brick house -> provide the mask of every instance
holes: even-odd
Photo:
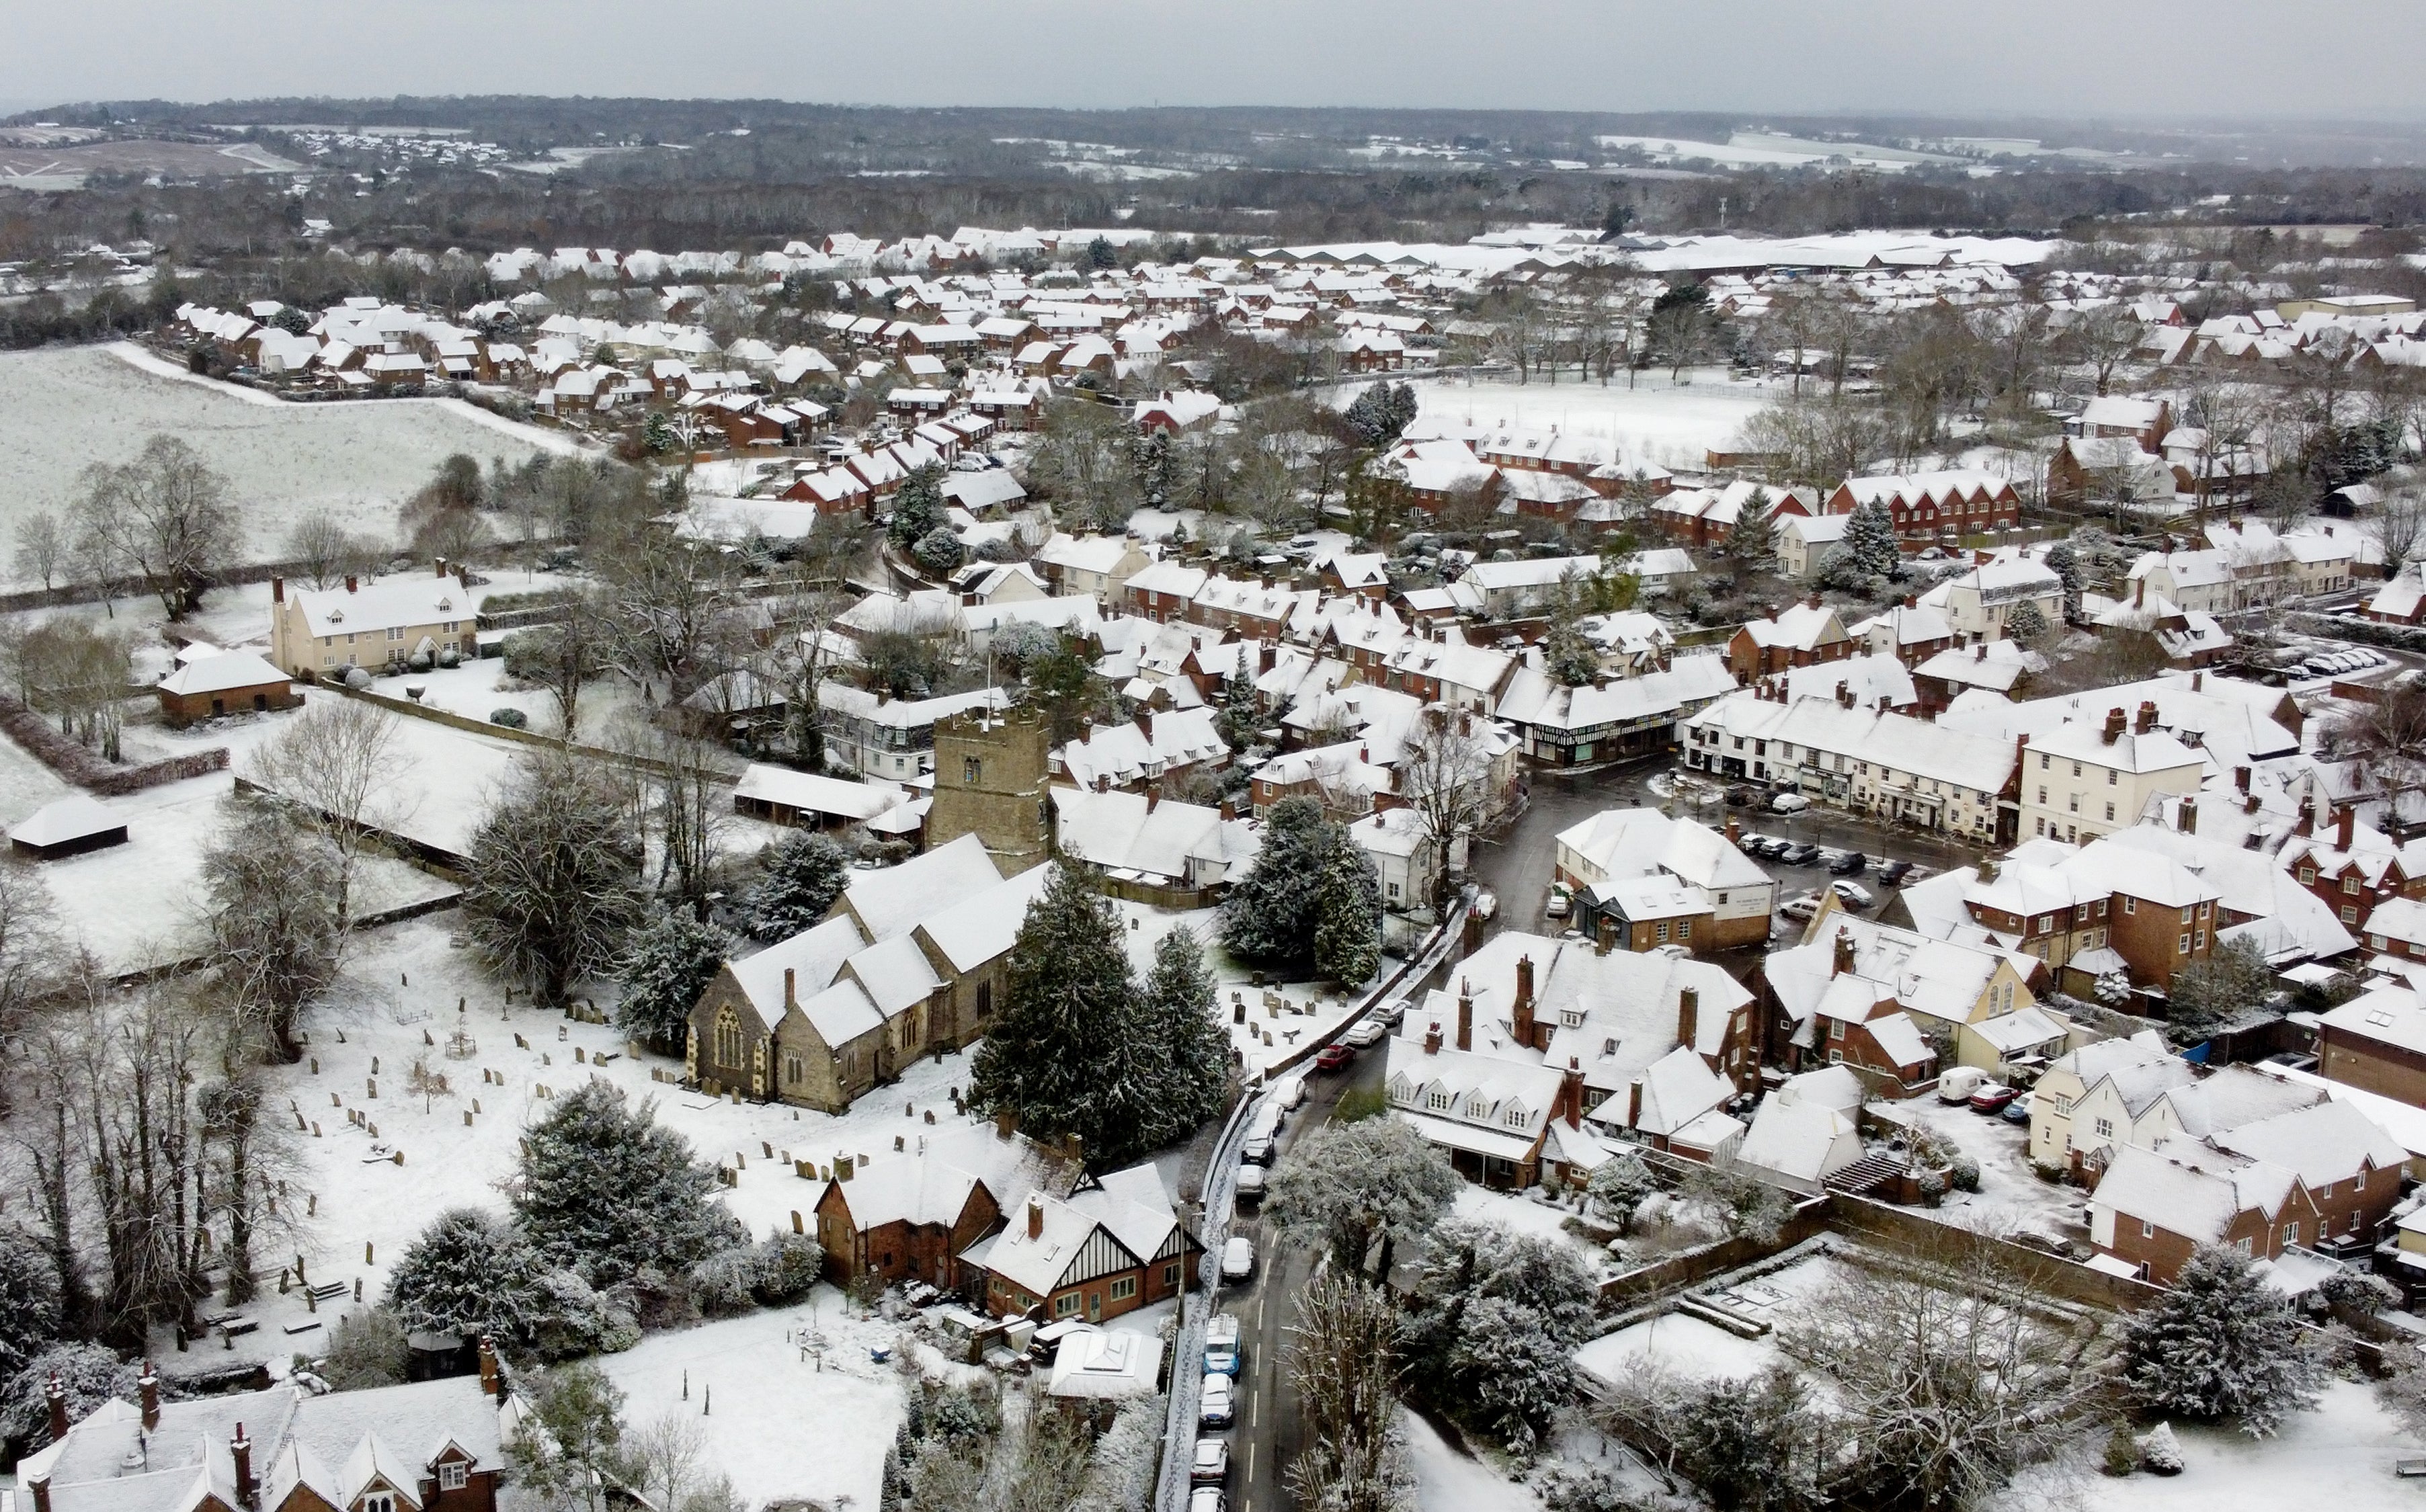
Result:
[[[2010,528],[2018,523],[2019,499],[2009,480],[1981,471],[1957,470],[1913,475],[1851,478],[1839,484],[1826,501],[1821,513],[1847,514],[1864,502],[1884,505],[1900,539],[1914,545],[1933,544],[1944,539]]]
[[[1181,1220],[1156,1167],[1146,1165],[1104,1174],[1062,1198],[1042,1189],[1029,1192],[1011,1211],[1010,1226],[964,1251],[963,1258],[984,1275],[985,1306],[997,1316],[1025,1316],[1046,1322],[1081,1318],[1094,1324],[1176,1296],[1186,1290],[1203,1251],[1202,1243]]]
[[[163,1403],[156,1375],[146,1366],[136,1405],[115,1398],[71,1424],[64,1393],[51,1393],[49,1444],[17,1462],[23,1502],[39,1512],[495,1512],[506,1466],[506,1443],[524,1408],[512,1398],[493,1353],[483,1346],[481,1375],[315,1395],[285,1382],[265,1389]]]
[[[2383,987],[2339,1005],[2322,1016],[2319,1036],[2319,1072],[2329,1079],[2414,1105],[2426,1106],[2426,1007],[2420,1007],[2416,992],[2408,988]]]
[[[862,1173],[849,1157],[839,1158],[815,1207],[817,1234],[830,1278],[847,1287],[870,1275],[888,1286],[917,1279],[949,1292],[959,1285],[958,1256],[987,1234],[1001,1217],[1000,1203],[979,1177],[916,1156],[872,1164]]]
[[[2178,1137],[2153,1149],[2119,1148],[2091,1200],[2091,1240],[2099,1252],[2153,1284],[2171,1284],[2200,1246],[2224,1246],[2258,1259],[2277,1260],[2288,1246],[2315,1240],[2320,1210],[2294,1170]]]
[[[2414,955],[2421,925],[2426,925],[2426,844],[2397,842],[2373,826],[2360,827],[2353,805],[2302,805],[2292,837],[2280,850],[2277,861],[2301,887],[2323,903],[2353,934],[2369,934],[2370,949],[2399,955]],[[2324,812],[2331,812],[2330,825],[2319,822]]]
[[[1835,610],[1822,604],[1815,593],[1806,601],[1782,609],[1767,619],[1744,622],[1727,644],[1727,662],[1740,683],[1790,668],[1851,657],[1861,646],[1846,629]]]

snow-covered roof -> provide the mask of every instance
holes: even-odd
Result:
[[[39,809],[8,831],[11,840],[24,844],[40,847],[57,845],[127,828],[127,816],[88,796],[73,793]]]
[[[848,780],[762,764],[751,764],[736,785],[736,797],[863,822],[890,810],[911,796],[906,789],[892,784]]]
[[[248,651],[224,652],[182,664],[156,685],[163,691],[178,695],[201,695],[271,684],[285,685],[288,677],[257,653]]]
[[[854,917],[871,941],[884,941],[908,932],[924,919],[998,885],[1004,878],[978,836],[969,833],[893,867],[853,873],[838,905]]]

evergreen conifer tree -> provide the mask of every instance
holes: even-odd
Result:
[[[2077,550],[2069,540],[2059,540],[2048,548],[2043,558],[2044,565],[2062,583],[2066,613],[2078,613],[2081,593],[2085,579]]]
[[[1162,1116],[1157,1145],[1175,1141],[1221,1112],[1224,1103],[1231,1054],[1228,1035],[1219,1020],[1219,1000],[1214,980],[1204,961],[1202,948],[1191,929],[1182,926],[1172,929],[1156,944],[1154,962],[1140,989],[1140,1028],[1163,1055],[1168,1076],[1157,1102]]]
[[[678,1051],[684,1042],[689,1013],[729,953],[729,942],[723,932],[678,909],[659,909],[632,933],[619,973],[624,991],[616,1012],[616,1022],[629,1035],[661,1051]]]
[[[1311,964],[1324,830],[1328,823],[1318,801],[1309,797],[1292,797],[1274,804],[1266,816],[1262,846],[1251,869],[1236,883],[1222,907],[1221,925],[1223,943],[1230,953],[1249,962],[1301,966]]]
[[[1872,577],[1899,578],[1903,571],[1900,550],[1891,516],[1884,504],[1874,500],[1858,504],[1849,516],[1841,546],[1860,571]]]
[[[1343,827],[1333,826],[1318,890],[1316,924],[1313,941],[1313,967],[1318,975],[1350,988],[1370,980],[1380,967],[1382,909],[1379,880],[1370,857],[1355,844]]]
[[[1090,1163],[1108,1164],[1138,1146],[1140,1119],[1149,1118],[1156,1091],[1155,1054],[1137,1031],[1136,995],[1118,915],[1085,873],[1058,861],[1043,891],[1030,904],[1009,957],[1005,999],[973,1061],[971,1098],[980,1107],[1012,1110],[1026,1127],[1041,1134],[1076,1134]]]
[[[2007,636],[2025,646],[2032,645],[2046,637],[2051,628],[2045,615],[2034,603],[2026,602],[2017,605],[2008,617],[2005,627]]]
[[[62,1323],[57,1277],[51,1262],[22,1231],[0,1231],[0,1382],[16,1374],[29,1358],[57,1338]]]
[[[522,766],[473,836],[463,905],[471,936],[483,954],[546,1005],[559,1004],[577,978],[610,966],[615,950],[639,911],[639,846],[617,796],[593,767],[567,754],[549,754]]]
[[[655,1122],[653,1102],[632,1102],[613,1085],[593,1080],[558,1099],[527,1135],[513,1199],[519,1229],[542,1263],[563,1266],[593,1286],[614,1286],[646,1266],[679,1275],[716,1251],[746,1240],[746,1232],[718,1199],[715,1170],[695,1159],[687,1140]]]
[[[390,1277],[385,1302],[409,1329],[446,1331],[518,1342],[526,1338],[542,1301],[535,1284],[536,1262],[509,1223],[478,1208],[463,1207],[441,1213],[406,1249]]]
[[[2123,1356],[2127,1384],[2145,1408],[2208,1420],[2236,1418],[2242,1431],[2258,1438],[2272,1435],[2287,1412],[2314,1407],[2321,1368],[2305,1342],[2289,1300],[2268,1284],[2248,1255],[2210,1245],[2197,1249],[2161,1302],[2131,1315],[2126,1325]]]
[[[886,529],[891,543],[906,552],[913,549],[930,533],[948,524],[942,488],[946,473],[940,463],[929,463],[910,471],[892,499],[892,514]]]
[[[777,844],[766,860],[764,877],[745,893],[740,901],[741,925],[755,940],[771,942],[791,938],[821,923],[849,882],[850,858],[840,845],[823,835],[799,832]]]
[[[1739,578],[1755,578],[1773,575],[1777,569],[1778,534],[1771,514],[1771,499],[1766,489],[1755,488],[1747,497],[1722,548],[1722,556]]]

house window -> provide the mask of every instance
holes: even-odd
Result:
[[[460,1490],[464,1488],[468,1480],[468,1466],[459,1462],[446,1462],[438,1467],[438,1488],[443,1491]]]
[[[2096,1136],[2102,1139],[2111,1139],[2115,1132],[2111,1118],[2100,1118],[2094,1120],[2094,1130]]]
[[[2177,953],[2185,955],[2189,954],[2191,948],[2191,935],[2186,932],[2179,936]]]
[[[2155,1233],[2155,1226],[2152,1221],[2143,1220],[2141,1227],[2143,1239],[2148,1239],[2153,1238]]]
[[[737,1017],[729,1005],[719,1013],[715,1030],[715,1060],[720,1067],[738,1068],[746,1064],[748,1052]]]
[[[804,1080],[804,1065],[799,1054],[786,1051],[784,1058],[784,1079],[787,1085],[797,1086]]]
[[[2123,910],[2126,915],[2132,915],[2136,913],[2136,898],[2126,896],[2123,901]]]
[[[2181,912],[2180,922],[2182,925],[2187,926],[2192,923],[2194,909],[2190,907],[2185,907]]]
[[[2284,1242],[2288,1245],[2297,1245],[2300,1241],[2300,1225],[2296,1220],[2286,1225],[2284,1232]]]
[[[2051,763],[2051,758],[2047,755],[2043,753],[2041,760],[2042,771],[2049,769]]]
[[[2339,910],[2339,915],[2342,923],[2346,925],[2353,925],[2357,923],[2357,911],[2354,905],[2343,905]]]
[[[2238,1240],[2235,1247],[2240,1254],[2245,1256],[2252,1253],[2252,1242],[2250,1238],[2244,1237]]]
[[[2111,802],[2104,805],[2104,818],[2111,823],[2115,817],[2115,805]]]
[[[1388,897],[1395,900],[1400,896],[1400,888],[1398,882],[1393,881],[1387,884],[1386,890]]]
[[[1179,1284],[1181,1266],[1177,1262],[1168,1263],[1163,1268],[1162,1282],[1166,1287],[1175,1287]]]
[[[1664,944],[1669,941],[1670,927],[1666,922],[1660,922],[1656,926],[1656,936],[1657,941]]]
[[[1057,1318],[1067,1317],[1076,1313],[1080,1305],[1080,1295],[1074,1292],[1054,1297],[1052,1311]]]
[[[2360,879],[2354,876],[2345,876],[2341,881],[2341,890],[2347,895],[2357,895],[2360,891]]]
[[[391,641],[402,641],[405,633],[403,627],[389,627],[386,633],[386,638]]]
[[[1528,1117],[1523,1109],[1520,1107],[1512,1109],[1504,1116],[1503,1122],[1512,1129],[1524,1129],[1528,1122]]]
[[[2313,885],[2316,879],[2316,871],[2313,866],[2304,866],[2299,869],[2299,878],[2303,885]]]
[[[963,769],[962,780],[964,784],[974,784],[978,780],[981,765],[980,759],[973,757],[963,759]]]
[[[384,1491],[365,1493],[359,1503],[360,1512],[395,1512],[394,1494]]]
[[[1434,1090],[1429,1095],[1428,1107],[1431,1111],[1448,1111],[1452,1107],[1454,1100],[1452,1093],[1445,1090]]]
[[[992,1009],[992,985],[990,981],[978,983],[976,990],[976,1015],[980,1021],[990,1017]]]
[[[1138,1291],[1138,1281],[1134,1276],[1124,1276],[1114,1279],[1108,1284],[1108,1295],[1109,1300],[1120,1301],[1134,1298]]]
[[[2042,785],[2038,790],[2038,802],[2043,805],[2047,802],[2047,789]]]
[[[2117,785],[2119,774],[2116,771],[2110,769],[2107,779],[2109,785]]]
[[[1829,1027],[1831,1039],[1841,1040],[1844,1037],[1844,1022],[1840,1020],[1831,1020]]]
[[[2202,927],[2194,932],[2194,949],[2205,949],[2207,944],[2207,931]]]
[[[1691,920],[1679,921],[1677,927],[1677,937],[1680,941],[1690,941]]]

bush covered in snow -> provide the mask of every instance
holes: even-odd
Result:
[[[536,1263],[509,1222],[479,1208],[461,1207],[439,1214],[404,1252],[390,1276],[385,1305],[398,1315],[408,1329],[453,1332],[473,1338],[487,1335],[508,1343],[528,1338],[542,1303],[533,1280]]]
[[[2159,1423],[2154,1429],[2135,1440],[2142,1465],[2152,1473],[2161,1476],[2178,1475],[2186,1467],[2179,1444],[2168,1423]]]
[[[521,1233],[545,1264],[573,1269],[595,1285],[613,1285],[650,1266],[679,1276],[710,1255],[746,1242],[746,1233],[718,1199],[715,1170],[696,1159],[686,1138],[655,1122],[653,1101],[631,1102],[620,1087],[593,1080],[551,1102],[544,1117],[529,1130],[512,1195]]]
[[[620,1352],[635,1346],[642,1336],[639,1319],[627,1302],[611,1293],[596,1290],[572,1269],[555,1269],[541,1274],[535,1282],[539,1299],[529,1341],[542,1360],[575,1359],[589,1354]]]
[[[48,1346],[57,1336],[62,1323],[57,1270],[24,1232],[12,1230],[0,1234],[0,1382],[14,1375],[31,1356]]]
[[[1596,1292],[1579,1259],[1566,1247],[1494,1223],[1455,1220],[1441,1225],[1429,1239],[1415,1308],[1404,1331],[1408,1380],[1418,1384],[1437,1407],[1519,1453],[1529,1453],[1574,1393],[1573,1351],[1590,1332]]]
[[[743,894],[739,903],[739,924],[753,939],[770,942],[791,938],[820,923],[849,882],[851,858],[837,843],[822,835],[801,832],[785,838],[766,851],[763,877]]]
[[[331,1334],[329,1351],[317,1373],[338,1391],[366,1389],[400,1383],[406,1380],[410,1359],[408,1334],[396,1314],[388,1309],[376,1307],[354,1311],[341,1318]]]
[[[623,991],[616,1009],[616,1023],[628,1035],[665,1054],[679,1054],[685,1042],[689,1014],[729,954],[731,943],[721,930],[699,921],[678,908],[659,908],[628,938],[618,972]]]
[[[522,710],[511,707],[503,707],[493,711],[489,717],[490,723],[505,728],[518,730],[526,728],[528,722],[527,716]]]

